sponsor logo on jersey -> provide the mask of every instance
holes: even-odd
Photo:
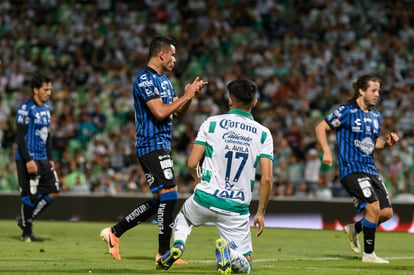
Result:
[[[225,190],[216,189],[214,193],[213,194],[214,196],[229,199],[245,201],[245,195],[243,191]]]
[[[354,140],[354,146],[358,147],[363,152],[367,155],[371,154],[374,150],[374,144],[371,138],[367,137],[361,140]]]
[[[230,143],[248,146],[251,143],[252,139],[251,137],[244,136],[238,133],[233,131],[229,131],[229,132],[224,133],[222,137],[225,143]]]
[[[239,129],[254,133],[256,134],[257,132],[257,128],[253,126],[243,122],[239,121],[235,121],[227,119],[222,119],[219,123],[220,127],[226,130],[228,130],[232,128]]]
[[[27,109],[25,108],[23,109],[19,109],[17,112],[18,115],[27,116],[28,115],[28,111],[24,109]]]
[[[39,130],[36,130],[35,135],[39,136],[41,140],[42,140],[45,144],[48,136],[48,132],[49,132],[47,127],[43,127]]]
[[[138,87],[142,88],[143,87],[150,87],[154,86],[153,81],[151,80],[148,81],[147,80],[140,82],[138,85]]]

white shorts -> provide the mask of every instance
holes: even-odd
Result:
[[[202,206],[193,200],[193,195],[187,199],[182,207],[182,212],[187,220],[194,226],[198,226],[210,223],[213,223],[216,227],[220,237],[225,240],[230,248],[244,255],[249,255],[253,251],[252,247],[251,234],[249,220],[249,214],[243,215],[228,213],[222,213],[217,209],[212,210]]]

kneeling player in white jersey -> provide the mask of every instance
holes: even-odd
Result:
[[[219,274],[230,274],[231,272],[250,273],[252,265],[252,244],[249,219],[249,210],[256,174],[256,167],[260,165],[261,173],[258,209],[253,222],[259,228],[255,236],[260,236],[264,228],[264,215],[271,192],[272,181],[273,140],[269,129],[254,120],[250,110],[256,105],[257,86],[251,80],[235,80],[228,84],[230,112],[224,114],[210,117],[201,125],[195,141],[192,152],[188,160],[188,167],[193,177],[198,183],[195,188],[193,195],[187,199],[175,220],[174,237],[174,246],[157,261],[157,268],[167,270],[183,254],[185,243],[192,230],[192,226],[199,226],[208,222],[215,223],[220,237],[215,243],[216,247],[217,270]]]

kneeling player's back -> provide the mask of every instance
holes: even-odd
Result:
[[[195,143],[206,146],[205,156],[202,167],[202,184],[197,188],[218,197],[233,199],[245,203],[250,203],[256,172],[256,168],[261,157],[273,159],[273,140],[270,132],[267,128],[255,121],[249,113],[239,110],[233,110],[226,114],[211,117],[204,122],[200,128]]]

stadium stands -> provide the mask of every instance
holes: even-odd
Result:
[[[378,153],[378,165],[393,197],[414,193],[414,35],[413,2],[409,0],[387,1],[331,1],[325,0],[295,1],[249,0],[229,1],[218,0],[208,1],[187,0],[173,1],[82,0],[60,1],[17,1],[5,0],[0,3],[0,42],[1,46],[0,67],[0,191],[17,190],[14,162],[15,136],[14,111],[22,98],[29,96],[28,80],[33,72],[40,70],[53,77],[53,122],[54,152],[64,190],[68,192],[112,194],[123,192],[148,192],[141,169],[135,158],[134,145],[134,123],[131,93],[133,75],[145,62],[146,50],[151,37],[156,34],[169,35],[177,40],[177,64],[172,79],[179,94],[186,82],[198,74],[209,80],[209,85],[192,105],[189,113],[183,119],[175,121],[174,158],[181,194],[191,193],[191,179],[184,166],[197,128],[206,116],[227,111],[225,86],[228,81],[240,77],[250,77],[258,83],[260,104],[254,114],[256,119],[267,125],[273,131],[275,144],[275,189],[274,196],[314,197],[325,198],[346,196],[338,182],[336,168],[321,167],[319,186],[311,194],[302,191],[302,172],[308,161],[306,154],[311,149],[318,150],[313,132],[314,124],[330,111],[332,107],[349,99],[352,81],[363,72],[378,72],[386,79],[379,108],[385,117],[384,127],[399,131],[404,140],[394,150]]]

